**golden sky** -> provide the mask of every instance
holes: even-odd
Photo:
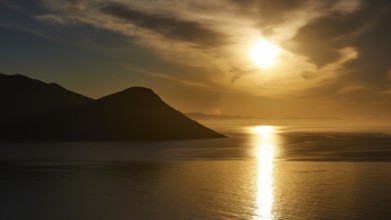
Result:
[[[166,101],[181,111],[274,117],[295,116],[312,116],[325,115],[347,117],[387,117],[391,108],[391,64],[388,60],[391,54],[391,25],[391,2],[386,0],[371,1],[357,0],[330,0],[318,1],[290,0],[213,0],[122,0],[110,1],[88,0],[42,0],[38,1],[14,0],[0,0],[0,35],[2,55],[0,72],[7,74],[22,74],[48,82],[57,82],[67,88],[95,98],[132,86],[144,86],[152,88]]]

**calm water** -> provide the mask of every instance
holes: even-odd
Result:
[[[231,137],[227,139],[181,141],[154,143],[0,143],[0,219],[391,219],[391,135],[384,129],[372,130],[350,129],[331,129],[260,126],[216,127],[216,129]]]

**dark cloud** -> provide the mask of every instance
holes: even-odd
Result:
[[[356,12],[351,14],[331,13],[309,23],[301,28],[293,39],[299,45],[295,52],[306,56],[313,63],[320,67],[331,63],[339,59],[340,55],[339,50],[348,47],[352,47],[356,49],[358,53],[357,59],[351,60],[344,65],[339,75],[340,84],[355,81],[359,82],[371,89],[379,91],[386,89],[389,83],[385,78],[388,72],[391,68],[391,63],[388,57],[391,57],[391,46],[390,42],[391,36],[391,27],[389,23],[391,19],[391,2],[385,0],[363,2],[361,9]]]
[[[309,59],[309,61],[315,64],[320,67],[332,62],[336,61],[340,56],[339,51],[341,44],[340,39],[344,37],[344,36],[353,32],[359,28],[358,21],[353,18],[344,18],[340,16],[335,15],[333,16],[327,17],[310,23],[299,30],[298,34],[292,39],[300,44],[296,51],[301,54],[306,55]]]
[[[311,72],[305,71],[301,74],[301,75],[303,79],[308,80],[314,79],[316,76],[317,75]]]
[[[42,37],[45,37],[41,29],[40,31],[40,23],[33,18],[35,14],[42,13],[46,11],[46,7],[42,3],[41,1],[16,0],[14,1],[0,0],[0,27],[5,28],[11,30],[15,30]]]
[[[100,11],[106,14],[111,15],[129,22],[139,27],[153,31],[167,38],[186,42],[198,47],[213,47],[221,45],[226,41],[224,35],[210,28],[203,24],[192,21],[183,20],[169,15],[149,14],[129,8],[128,6],[115,3],[106,3],[100,7]]]
[[[48,41],[48,44],[57,43],[60,47],[66,45],[77,46],[83,48],[96,49],[100,49],[104,47],[112,49],[125,47],[123,46],[128,44],[129,38],[113,31],[109,31],[89,25],[81,23],[76,20],[72,23],[67,20],[63,22],[60,20],[66,18],[61,16],[61,13],[53,13],[54,10],[49,7],[44,1],[36,0],[14,0],[12,1],[0,0],[0,31],[3,36],[8,36],[8,43],[18,39],[18,35],[17,32],[23,32],[35,36],[26,37],[26,42],[30,38],[40,37]],[[80,1],[72,0],[64,1],[62,2],[65,3],[74,4]],[[51,21],[46,18],[61,19],[52,21]],[[13,33],[16,37],[11,37]],[[22,50],[26,48],[21,47]],[[15,47],[15,53],[17,50]]]
[[[388,81],[385,80],[388,72],[391,68],[391,63],[389,59],[391,56],[391,45],[390,41],[391,37],[391,27],[390,23],[391,19],[391,1],[384,1],[384,4],[380,5],[373,5],[370,9],[374,16],[373,23],[371,23],[371,27],[365,32],[351,39],[351,44],[358,49],[360,54],[359,58],[350,62],[345,66],[346,70],[350,71],[355,75],[352,77],[358,77],[369,83],[381,86]]]
[[[232,65],[231,64],[231,69],[230,71],[233,75],[231,81],[232,85],[234,83],[241,78],[247,75],[252,74],[258,72],[258,74],[261,70],[257,68],[247,69],[243,69],[245,70],[236,67]]]
[[[0,7],[8,7],[6,8],[12,9],[19,12],[20,13],[31,14],[29,15],[36,14],[46,12],[48,9],[45,3],[41,0],[0,0]]]

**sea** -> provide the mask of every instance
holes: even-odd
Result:
[[[391,219],[391,131],[389,127],[360,128],[354,127],[280,126],[259,124],[255,125],[216,125],[212,128],[226,135],[229,138],[217,139],[170,141],[160,142],[114,142],[0,143],[0,219],[35,219],[39,220],[52,219],[102,219],[106,220],[139,219],[313,219]]]

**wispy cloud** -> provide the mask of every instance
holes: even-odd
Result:
[[[135,72],[143,74],[148,76],[157,78],[170,80],[179,83],[190,86],[198,87],[203,88],[209,88],[211,87],[207,85],[199,82],[189,81],[190,80],[179,79],[178,77],[174,77],[170,75],[171,74],[157,72],[147,71],[146,70],[135,67],[129,66],[129,65],[124,67],[131,72]]]
[[[140,28],[144,28],[162,35],[167,38],[191,43],[199,47],[205,47],[205,48],[223,45],[226,40],[224,35],[198,22],[193,21],[189,21],[172,16],[157,14],[148,14],[140,11],[134,10],[127,6],[122,4],[112,3],[104,3],[99,10],[104,13],[121,19],[127,22],[130,22]]]

